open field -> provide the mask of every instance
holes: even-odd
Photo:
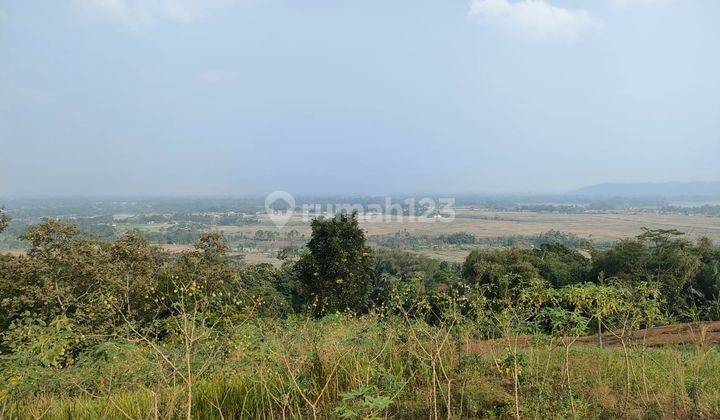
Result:
[[[255,264],[266,263],[271,264],[277,267],[281,266],[281,261],[276,258],[275,254],[271,252],[251,251],[245,251],[243,255],[245,263],[250,264]]]
[[[561,213],[489,211],[462,208],[457,210],[456,218],[452,221],[426,220],[420,221],[405,217],[393,217],[386,221],[376,219],[370,220],[360,219],[360,224],[369,236],[392,235],[399,232],[406,232],[411,235],[436,236],[458,233],[468,233],[480,238],[498,238],[505,237],[539,235],[552,230],[565,232],[600,243],[607,243],[640,234],[644,227],[651,229],[676,229],[686,233],[688,240],[706,236],[717,242],[720,241],[720,217],[692,216],[677,214],[658,214],[645,212],[559,214]],[[257,230],[286,233],[294,230],[307,238],[310,234],[310,224],[304,222],[300,216],[295,215],[288,224],[281,228],[277,227],[263,214],[260,224],[251,226],[224,226],[216,228],[228,234],[242,233],[251,238]],[[426,248],[414,249],[413,252],[440,260],[463,262],[473,246],[464,247]],[[280,262],[266,253],[248,253],[245,261],[269,262],[276,265]],[[282,241],[278,241],[276,246],[280,247]]]
[[[369,219],[360,218],[360,224],[370,238],[394,235],[401,232],[416,236],[436,237],[456,233],[469,233],[480,239],[539,235],[552,230],[571,234],[602,244],[638,235],[643,227],[654,229],[676,229],[686,233],[688,240],[706,236],[720,243],[720,217],[711,217],[699,215],[661,214],[646,211],[630,212],[580,213],[576,214],[522,211],[491,211],[457,207],[455,219],[451,221],[402,217],[391,217],[386,221],[377,217]],[[227,235],[245,238],[235,244],[237,252],[242,252],[247,263],[269,263],[279,267],[280,262],[275,256],[278,250],[289,245],[300,247],[311,234],[310,224],[297,213],[288,224],[279,228],[264,213],[259,215],[260,223],[240,226],[222,226],[200,225],[200,230],[218,230]],[[407,249],[413,252],[440,260],[462,262],[474,245],[436,247],[420,246]],[[136,228],[149,233],[157,234],[165,230],[171,231],[178,226],[171,223],[117,225],[119,230]],[[192,242],[180,244],[162,244],[163,247],[174,254],[192,249]],[[280,235],[272,239],[255,240],[258,231]],[[294,230],[296,235],[291,241],[286,235]],[[11,249],[10,253],[17,254],[22,253],[23,249]]]
[[[456,217],[453,221],[414,221],[407,217],[398,218],[394,217],[387,221],[379,220],[366,221],[361,218],[361,225],[368,235],[380,235],[391,234],[404,230],[412,234],[437,235],[461,232],[470,233],[482,238],[487,238],[520,235],[533,235],[555,230],[574,234],[584,238],[590,238],[602,241],[615,240],[640,234],[642,227],[654,229],[677,229],[686,233],[691,238],[706,236],[715,240],[720,240],[720,218],[703,216],[691,216],[676,214],[658,214],[646,212],[561,214],[540,212],[504,212],[464,209],[458,209]],[[278,229],[264,214],[260,224],[248,226],[223,226],[216,229],[229,233],[243,232],[250,234],[262,229],[286,232],[293,230],[306,235],[310,233],[309,223],[303,223],[301,215],[295,215],[287,225]]]

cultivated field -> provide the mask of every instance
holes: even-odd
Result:
[[[376,220],[361,220],[361,225],[369,236],[391,234],[404,230],[412,234],[439,235],[460,232],[470,233],[482,238],[486,238],[519,235],[534,235],[553,230],[576,234],[581,237],[599,240],[615,240],[640,234],[642,227],[654,229],[677,229],[686,233],[691,238],[706,236],[716,241],[720,240],[720,217],[690,216],[675,214],[659,214],[644,212],[562,214],[558,213],[524,212],[504,212],[463,209],[458,209],[455,219],[451,221],[430,220],[424,221],[412,221],[408,217],[396,218],[388,221]],[[258,230],[274,230],[282,232],[293,230],[306,235],[310,233],[310,223],[304,223],[301,216],[295,215],[285,227],[277,228],[267,217],[263,214],[260,225],[217,227],[227,233],[245,232],[252,233]]]
[[[720,217],[692,216],[677,214],[659,214],[648,212],[591,213],[571,214],[540,212],[522,212],[492,211],[458,208],[454,220],[413,219],[406,216],[390,218],[386,221],[376,217],[361,219],[360,224],[369,237],[393,234],[404,231],[411,235],[438,236],[461,232],[472,234],[479,238],[499,238],[503,237],[537,235],[553,230],[573,234],[602,244],[641,234],[643,227],[654,229],[676,229],[686,233],[688,240],[705,236],[720,242]],[[262,215],[260,224],[241,226],[220,226],[212,228],[228,234],[243,233],[251,238],[259,229],[284,234],[293,230],[307,238],[310,233],[310,224],[297,214],[284,227],[277,227],[266,215]],[[448,247],[441,249],[416,249],[411,251],[437,259],[462,263],[472,247]],[[245,251],[245,260],[251,263],[267,262],[276,265],[280,263],[269,251]],[[275,245],[282,246],[283,240],[279,240]],[[158,229],[160,225],[154,225],[152,229]],[[299,238],[295,243],[303,243]]]
[[[600,244],[638,235],[644,226],[651,229],[676,229],[686,233],[688,239],[695,239],[702,236],[706,236],[720,243],[720,218],[697,215],[667,214],[658,214],[646,211],[566,214],[562,213],[519,211],[491,211],[457,207],[455,220],[400,217],[394,217],[383,220],[379,216],[360,218],[360,224],[370,238],[405,232],[411,235],[433,237],[455,233],[470,233],[479,238],[496,238],[538,235],[552,230],[573,234]],[[205,230],[218,230],[229,236],[240,234],[247,238],[241,252],[248,263],[268,263],[279,266],[281,262],[275,257],[278,250],[289,245],[301,246],[311,233],[310,222],[297,213],[284,227],[277,227],[266,214],[260,214],[260,223],[237,226],[205,226]],[[441,260],[463,262],[474,245],[431,247],[415,247],[409,251]],[[123,226],[124,229],[134,228],[155,233],[174,228],[174,223],[155,223],[151,224],[131,224]],[[177,253],[192,249],[192,243],[182,244],[162,244],[169,252]],[[258,242],[252,239],[258,231],[277,233],[279,238]],[[298,233],[294,239],[288,240],[286,234],[292,231]],[[25,251],[21,249],[10,249],[9,253],[20,254]]]

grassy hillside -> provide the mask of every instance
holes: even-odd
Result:
[[[174,365],[183,366],[184,350],[177,344],[155,349],[147,343],[110,342],[90,351],[71,368],[42,372],[4,365],[0,417],[64,419],[77,418],[182,418],[189,394],[193,402],[192,418],[494,418],[564,418],[717,418],[720,414],[720,354],[715,344],[702,343],[690,346],[646,347],[640,343],[601,349],[592,344],[570,344],[574,340],[537,336],[523,337],[524,345],[512,335],[500,340],[480,341],[476,330],[449,325],[434,327],[400,318],[330,316],[318,321],[296,317],[285,322],[255,321],[236,325],[226,339],[227,347],[218,353],[199,347],[192,357],[192,368],[197,374],[190,392]]]

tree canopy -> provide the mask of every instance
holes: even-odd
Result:
[[[365,234],[359,226],[356,214],[341,214],[329,219],[315,219],[312,223],[312,235],[307,245],[308,252],[302,255],[296,265],[296,271],[301,289],[301,293],[312,308],[312,312],[318,315],[347,310],[361,312],[367,309],[368,297],[371,290],[372,252],[365,242]]]

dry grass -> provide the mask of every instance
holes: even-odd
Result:
[[[180,253],[192,251],[194,248],[193,246],[187,245],[168,244],[164,244],[160,247],[167,251],[174,254],[180,254]]]
[[[267,263],[279,267],[282,262],[276,258],[274,253],[263,252],[257,251],[252,251],[243,253],[244,261],[248,264],[256,264]]]
[[[470,345],[461,334],[420,323],[384,323],[371,318],[332,317],[317,321],[295,319],[284,325],[245,326],[231,333],[232,350],[228,359],[219,363],[214,374],[196,384],[192,418],[634,418],[716,418],[720,413],[719,375],[720,355],[716,346],[669,346],[653,348],[631,344],[627,352],[615,347],[600,348],[587,344],[573,347],[566,362],[564,349],[555,342],[523,338],[512,349],[513,337]],[[111,388],[93,385],[106,382],[103,378],[87,377],[87,392],[59,385],[79,374],[88,375],[97,367],[87,364],[87,371],[73,372],[81,367],[52,371],[56,392],[47,389],[38,395],[0,397],[0,417],[19,418],[178,418],[182,412],[182,393],[170,377],[143,385],[135,380],[148,374],[137,371],[155,366],[150,362],[142,368],[119,357],[116,361],[98,360],[93,363],[109,371],[122,370]],[[512,355],[517,362],[515,373],[507,367]],[[147,350],[139,346],[125,351],[146,354]],[[163,379],[161,370],[151,377]]]
[[[408,217],[394,218],[387,222],[361,220],[361,225],[368,235],[391,235],[403,230],[415,235],[438,236],[461,232],[473,234],[480,238],[491,238],[540,234],[553,230],[574,234],[580,237],[603,242],[636,236],[641,233],[643,227],[654,229],[667,229],[674,228],[686,233],[689,240],[705,236],[720,242],[720,218],[639,212],[635,213],[564,214],[531,212],[509,212],[487,211],[459,208],[455,220],[449,222],[433,221],[425,222],[411,221]],[[225,233],[244,233],[252,237],[257,230],[267,230],[285,233],[294,230],[307,237],[311,234],[309,223],[305,223],[300,215],[295,215],[287,225],[281,228],[276,227],[266,216],[262,217],[260,224],[249,226],[224,226],[216,228]],[[413,252],[433,258],[456,262],[463,262],[470,251],[462,249],[422,249]],[[264,262],[279,265],[279,261],[269,254],[258,252],[245,253],[247,263]]]
[[[715,240],[720,240],[720,218],[700,216],[688,216],[676,214],[659,214],[640,212],[635,213],[565,214],[530,212],[501,212],[466,209],[457,209],[457,217],[451,222],[434,221],[430,222],[413,222],[407,217],[393,219],[387,222],[375,221],[361,221],[361,225],[369,235],[392,234],[405,229],[412,234],[439,235],[460,232],[465,232],[487,238],[520,235],[535,235],[552,230],[556,230],[575,234],[581,237],[602,240],[614,240],[627,237],[635,236],[641,232],[641,228],[673,228],[685,232],[692,238],[707,236]],[[287,226],[278,228],[264,216],[259,225],[245,226],[224,226],[219,229],[228,233],[246,232],[251,234],[258,230],[273,230],[284,232],[295,230],[303,234],[309,235],[310,227],[308,223],[303,223],[301,216],[296,215]]]
[[[462,249],[441,249],[437,250],[431,249],[426,250],[409,250],[408,252],[420,255],[439,260],[453,262],[457,262],[461,263],[465,261],[466,258],[471,251]]]

